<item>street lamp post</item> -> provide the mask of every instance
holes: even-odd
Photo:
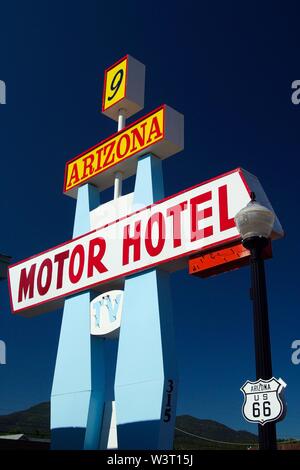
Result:
[[[272,378],[272,366],[270,336],[269,327],[267,294],[264,263],[263,252],[268,243],[274,223],[275,217],[273,212],[256,202],[254,193],[251,193],[251,202],[236,215],[235,220],[237,228],[242,237],[242,243],[250,252],[251,282],[251,297],[253,304],[254,336],[255,342],[256,374],[256,380],[262,379],[267,380]],[[274,422],[269,422],[263,426],[258,424],[259,442],[259,450],[276,450],[277,446],[276,437],[276,426]]]

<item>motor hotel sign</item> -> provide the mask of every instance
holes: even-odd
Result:
[[[165,269],[174,270],[178,268],[177,260],[183,259],[192,253],[210,248],[221,246],[239,237],[234,221],[235,214],[250,201],[250,192],[255,191],[260,202],[271,207],[257,179],[243,170],[238,169],[196,186],[144,208],[70,241],[9,267],[9,280],[12,312],[27,315],[36,314],[59,307],[65,297],[151,267],[163,264]],[[274,228],[273,237],[282,236],[282,229],[277,219]]]

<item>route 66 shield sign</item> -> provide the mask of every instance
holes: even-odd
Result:
[[[286,384],[281,378],[277,379],[273,377],[270,380],[264,380],[260,379],[254,382],[247,380],[240,390],[244,393],[244,401],[242,409],[243,416],[247,421],[263,425],[269,422],[279,420],[284,414],[285,410],[285,406],[283,398],[283,391],[286,386]]]

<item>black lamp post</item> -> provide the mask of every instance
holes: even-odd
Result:
[[[237,228],[242,237],[242,242],[245,247],[250,250],[251,284],[251,297],[253,304],[254,332],[255,344],[256,370],[256,380],[262,379],[267,380],[272,378],[272,364],[268,312],[267,294],[263,254],[263,250],[266,246],[270,237],[274,223],[275,217],[274,213],[265,207],[256,202],[254,192],[251,195],[252,201],[236,215],[235,220]],[[276,426],[274,422],[269,422],[263,426],[258,424],[259,440],[259,450],[276,450],[277,446],[276,437]]]

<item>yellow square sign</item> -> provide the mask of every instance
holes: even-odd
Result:
[[[129,55],[127,55],[105,70],[104,79],[103,99],[102,104],[102,113],[113,120],[118,121],[119,115],[121,108],[125,117],[128,118],[143,109],[144,105],[145,73],[145,66],[140,62]]]
[[[105,71],[105,77],[103,99],[103,104],[102,111],[106,111],[106,110],[120,101],[126,97],[127,68],[128,57],[126,56]]]

